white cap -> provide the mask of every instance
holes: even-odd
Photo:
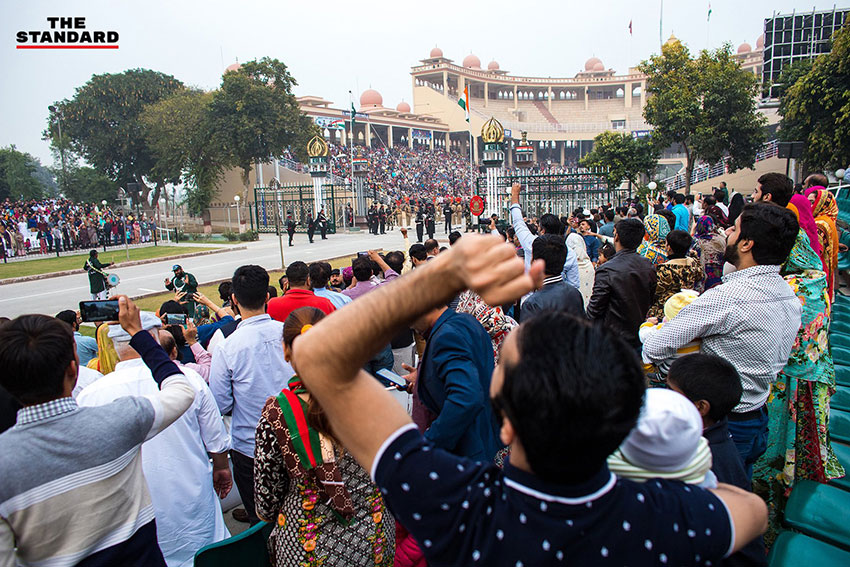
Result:
[[[693,459],[698,450],[703,428],[701,416],[693,403],[682,395],[671,390],[659,388],[650,388],[646,392],[644,405],[636,426],[619,448],[626,459],[633,464],[642,468],[662,472],[675,471],[683,468]]]
[[[162,322],[154,313],[147,311],[141,311],[140,314],[142,329],[146,331],[152,329],[157,328],[162,326]],[[119,325],[111,325],[108,334],[109,338],[121,341],[128,341],[133,337]]]

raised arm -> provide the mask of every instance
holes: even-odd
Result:
[[[519,195],[521,190],[521,186],[515,183],[512,187],[511,192],[511,203],[509,211],[511,224],[520,243],[525,253],[530,256],[532,253],[532,245],[535,237],[530,231],[522,216],[522,211],[519,202]]]
[[[411,421],[408,415],[378,381],[359,369],[400,330],[431,309],[447,303],[454,295],[467,288],[477,292],[490,305],[500,305],[521,296],[542,284],[543,262],[535,263],[529,273],[525,273],[523,262],[516,256],[514,248],[497,237],[470,235],[460,240],[455,246],[405,277],[371,291],[345,308],[334,312],[294,342],[294,365],[305,384],[326,412],[335,434],[363,467],[369,470],[382,444],[397,430]]]

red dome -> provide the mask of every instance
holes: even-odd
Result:
[[[431,49],[429,57],[432,58],[438,58],[443,57],[443,53],[441,49],[437,47],[433,47],[435,48]]]
[[[596,66],[601,66],[604,71],[604,66],[599,58],[595,57],[592,57],[586,61],[585,66],[585,71],[591,72],[597,70]]]
[[[398,112],[405,113],[410,113],[411,109],[410,105],[406,102],[403,101],[398,104],[396,109]]]
[[[476,55],[470,54],[463,59],[462,65],[467,68],[474,69],[481,69],[481,64],[480,60]]]
[[[237,62],[230,65],[226,67],[225,72],[225,73],[233,71],[237,71],[241,68],[241,64]]]
[[[368,89],[362,93],[360,99],[360,108],[375,107],[382,107],[383,99],[379,92],[373,89]]]
[[[764,47],[764,36],[763,34],[758,37],[756,44],[757,49],[763,49]]]
[[[749,43],[745,42],[738,47],[737,53],[739,54],[748,53],[752,51],[752,48]]]
[[[605,70],[604,64],[600,61],[594,65],[593,71],[596,72],[601,72]]]
[[[499,64],[497,61],[493,60],[488,65],[488,70],[493,71],[499,70],[500,68]]]

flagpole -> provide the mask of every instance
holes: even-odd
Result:
[[[659,43],[660,47],[663,47],[663,0],[661,0],[660,4],[659,23]]]
[[[354,183],[353,147],[354,129],[354,114],[353,95],[351,90],[349,90],[350,105],[352,114],[351,113],[350,127],[349,146],[350,172],[349,189],[350,193],[354,195],[354,199],[356,203],[356,197]],[[344,229],[347,229],[347,203],[343,203],[343,221]],[[351,221],[355,221],[353,217]]]

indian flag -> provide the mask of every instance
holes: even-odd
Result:
[[[470,121],[469,108],[468,99],[469,101],[468,84],[466,84],[463,93],[463,97],[459,97],[458,104],[465,112],[465,118],[468,123]]]

